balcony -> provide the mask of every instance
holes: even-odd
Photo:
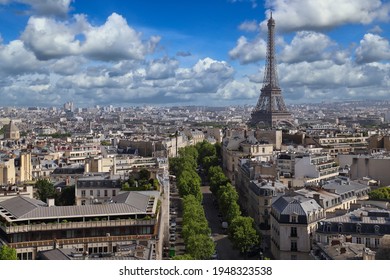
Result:
[[[76,222],[54,223],[46,223],[23,225],[13,225],[5,226],[4,224],[0,224],[0,228],[7,234],[20,233],[26,232],[41,231],[64,230],[70,229],[93,228],[113,227],[130,226],[151,225],[155,225],[158,221],[155,219],[146,220],[128,219],[120,219],[122,220],[104,221],[92,221]]]
[[[20,242],[9,244],[9,246],[16,249],[20,248],[48,246],[54,246],[54,242],[60,246],[64,245],[79,244],[93,243],[112,242],[128,241],[133,240],[140,239],[144,240],[153,238],[151,234],[150,235],[146,234],[147,235],[130,235],[114,236],[94,237],[72,238],[66,239],[46,240],[34,241]]]

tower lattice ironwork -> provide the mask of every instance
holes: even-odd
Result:
[[[279,84],[276,66],[277,65],[275,55],[275,21],[272,17],[272,12],[267,24],[268,28],[268,38],[267,47],[266,64],[263,83],[260,96],[256,106],[252,112],[249,124],[252,126],[263,127],[274,127],[282,123],[292,126],[292,118],[291,113],[289,113],[286,107]]]

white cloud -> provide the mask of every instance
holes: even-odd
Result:
[[[38,16],[56,16],[65,17],[68,13],[70,9],[70,5],[73,0],[0,0],[0,4],[8,4],[12,2],[20,3],[25,4],[31,7],[33,13]]]
[[[239,25],[238,29],[244,31],[251,32],[258,31],[259,29],[259,23],[255,20],[251,20],[253,21],[245,21]]]
[[[35,54],[38,59],[45,60],[56,58],[60,58],[66,56],[79,54],[80,50],[80,41],[76,39],[76,34],[75,26],[67,22],[61,22],[51,18],[37,17],[31,17],[29,20],[25,29],[21,36],[21,38],[24,42]]]
[[[266,52],[267,44],[261,37],[257,37],[254,41],[248,41],[246,37],[241,36],[236,43],[236,47],[229,51],[229,56],[233,59],[237,59],[242,64],[246,64],[258,61],[266,57]]]
[[[146,54],[153,52],[160,39],[159,37],[151,37],[149,41],[145,42],[142,41],[141,34],[137,32],[127,24],[126,20],[121,16],[115,13],[113,13],[102,26],[96,27],[91,27],[85,31],[85,42],[81,47],[83,54],[94,59],[104,60],[135,59],[143,59]]]
[[[341,99],[348,98],[353,93],[355,98],[365,98],[374,97],[376,92],[386,92],[386,84],[389,79],[390,68],[390,64],[369,64],[357,65],[351,61],[342,65],[338,65],[329,60],[327,61],[318,61],[310,63],[306,62],[302,62],[293,64],[287,64],[283,63],[279,65],[279,73],[280,83],[286,99],[300,99],[300,101],[315,101],[315,99]],[[326,93],[325,97],[320,95]],[[305,89],[304,93],[301,89]]]
[[[304,61],[310,62],[315,61],[321,60],[328,59],[332,56],[328,49],[336,44],[329,38],[329,37],[321,33],[314,32],[310,31],[301,31],[296,33],[290,44],[285,46],[280,56],[282,62],[293,63]]]
[[[134,59],[139,60],[143,59],[146,54],[153,52],[160,39],[159,37],[153,36],[147,41],[142,41],[142,34],[137,32],[127,24],[126,20],[120,15],[113,13],[102,26],[92,26],[83,15],[75,15],[72,21],[59,21],[52,18],[38,17],[31,17],[21,37],[27,46],[34,52],[38,59],[43,60],[53,59],[76,55],[83,55],[89,58],[106,61],[126,59]]]
[[[314,1],[310,0],[266,0],[266,6],[272,10],[276,23],[276,28],[282,31],[313,30],[323,30],[350,23],[367,24],[371,23],[375,20],[385,21],[389,20],[390,3],[383,3],[379,0],[318,0]],[[263,21],[261,24],[265,30],[267,21]],[[266,13],[270,13],[269,9]]]
[[[0,71],[8,75],[20,75],[26,73],[38,71],[42,71],[42,63],[37,60],[32,52],[28,51],[24,46],[23,42],[19,40],[13,40],[9,44],[0,46]]]
[[[152,61],[148,66],[146,72],[146,79],[157,80],[162,79],[166,79],[175,75],[175,72],[179,65],[178,61],[173,59],[170,59],[165,57],[165,58]]]
[[[260,88],[258,85],[251,83],[249,79],[245,78],[246,79],[238,80],[234,80],[230,81],[223,87],[219,88],[217,92],[214,96],[213,98],[219,100],[219,99],[224,100],[230,100],[245,99],[258,98],[260,92]]]
[[[378,25],[376,25],[368,31],[370,32],[368,33],[378,33],[378,34],[383,32],[382,28]]]
[[[360,45],[356,48],[356,61],[359,63],[368,63],[376,61],[386,60],[390,60],[390,45],[388,40],[378,35],[369,33],[364,35],[364,38],[360,41]]]

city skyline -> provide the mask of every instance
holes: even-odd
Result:
[[[266,49],[266,23],[272,10],[276,23],[276,46],[280,85],[287,104],[345,100],[378,99],[390,99],[390,49],[389,36],[390,1],[317,1],[315,6],[307,0],[277,0],[273,1],[237,0],[202,1],[184,3],[177,1],[109,1],[95,1],[93,6],[88,1],[72,0],[55,1],[0,0],[0,84],[0,94],[1,106],[59,106],[68,101],[72,101],[80,107],[88,107],[96,105],[133,106],[144,105],[256,105],[262,84]]]

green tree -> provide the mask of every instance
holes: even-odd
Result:
[[[217,194],[219,190],[220,187],[225,185],[230,182],[230,181],[223,172],[221,167],[219,166],[211,166],[208,173],[210,189],[213,194],[217,196]]]
[[[74,185],[72,186],[68,186],[62,189],[60,193],[59,193],[57,197],[56,204],[61,206],[70,205],[74,205],[75,203],[75,187]]]
[[[238,194],[234,187],[229,183],[225,185],[220,187],[217,194],[217,198],[219,206],[224,217],[228,218],[228,217],[232,219],[237,216],[236,214],[240,215],[241,214],[237,203],[238,199]],[[230,206],[235,203],[238,206]],[[228,219],[229,223],[231,220]]]
[[[202,165],[205,170],[206,175],[208,175],[209,169],[213,166],[217,166],[219,161],[218,157],[215,155],[211,156],[208,156],[204,157],[202,161]]]
[[[202,220],[194,221],[190,221],[184,224],[182,228],[182,233],[183,237],[187,242],[191,236],[200,234],[208,236],[211,232],[210,227],[209,229],[208,223],[206,219]]]
[[[139,180],[146,180],[146,181],[150,179],[151,173],[150,171],[145,168],[142,168],[139,172]]]
[[[177,179],[177,185],[179,189],[179,195],[183,197],[191,194],[195,196],[200,202],[202,198],[202,197],[200,189],[201,184],[201,180],[198,174],[193,170],[184,170],[179,176]]]
[[[124,182],[126,183],[122,184],[121,190],[124,191],[130,191],[130,187],[128,182]]]
[[[180,157],[184,157],[188,156],[192,158],[196,161],[197,161],[198,157],[198,150],[193,146],[185,146],[187,147],[180,148],[178,152]]]
[[[15,260],[19,259],[17,257],[16,249],[9,247],[5,245],[4,245],[0,247],[0,260]]]
[[[216,149],[214,145],[209,142],[205,141],[199,143],[197,143],[196,146],[197,149],[199,154],[198,159],[198,163],[201,164],[202,164],[204,158],[208,156],[216,156]]]
[[[56,192],[54,186],[49,180],[45,179],[39,179],[36,183],[35,185],[36,189],[36,195],[39,200],[45,201],[49,198],[56,198]]]
[[[232,201],[228,206],[228,208],[226,212],[226,218],[229,223],[241,215],[241,212],[240,207],[236,201]]]
[[[259,236],[253,226],[254,221],[252,217],[247,217],[239,216],[232,221],[229,226],[229,238],[232,242],[234,248],[239,250],[241,253],[245,254],[249,252],[250,248],[254,246],[259,244]]]
[[[373,200],[390,200],[390,187],[382,187],[384,188],[379,188],[370,192],[369,194],[369,198]]]
[[[191,235],[188,239],[186,245],[186,252],[192,256],[195,260],[203,260],[210,259],[215,250],[215,245],[212,239],[207,236],[207,235],[200,234],[198,235]]]

